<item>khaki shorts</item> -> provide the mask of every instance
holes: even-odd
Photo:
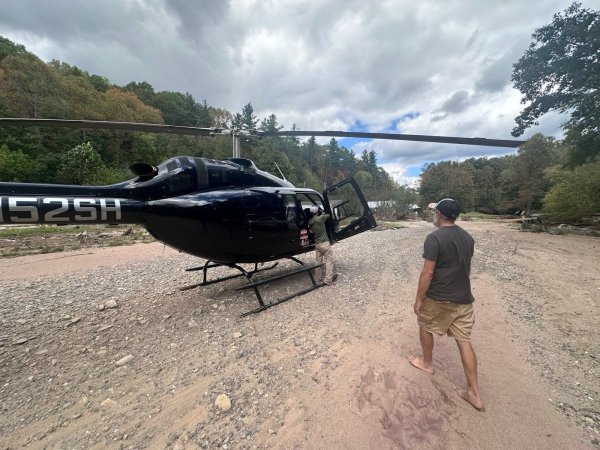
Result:
[[[457,340],[466,341],[470,341],[471,332],[474,322],[474,309],[472,303],[467,304],[463,304],[452,302],[439,302],[424,296],[423,304],[418,319],[419,325],[426,331],[440,335],[447,334]]]

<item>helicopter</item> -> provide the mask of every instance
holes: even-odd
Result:
[[[315,206],[331,216],[326,225],[331,244],[377,227],[377,223],[358,184],[351,177],[319,193],[311,189],[294,187],[290,182],[258,169],[253,161],[240,157],[240,138],[270,136],[314,136],[357,137],[509,147],[517,147],[522,141],[397,134],[333,131],[284,131],[270,132],[175,126],[171,125],[79,120],[0,118],[0,126],[41,126],[106,129],[209,136],[230,135],[233,140],[233,157],[225,160],[186,156],[171,158],[156,166],[146,163],[134,163],[129,168],[135,178],[111,185],[90,186],[0,182],[0,224],[141,224],[157,240],[178,250],[207,260],[203,266],[186,269],[190,271],[203,270],[203,281],[180,289],[186,289],[215,283],[241,276],[246,278],[247,284],[240,289],[253,289],[260,306],[241,315],[258,312],[320,287],[314,278],[313,271],[319,264],[306,264],[295,256],[314,250],[314,239],[308,229],[309,209]],[[274,301],[264,301],[258,288],[269,282],[302,273],[309,274],[310,287]],[[274,268],[283,257],[296,262],[299,267],[286,273],[258,281],[251,279],[255,273]],[[237,269],[240,273],[211,280],[207,279],[208,269],[225,266]],[[254,269],[249,271],[239,264],[254,263]],[[265,263],[273,263],[266,267],[259,267]]]

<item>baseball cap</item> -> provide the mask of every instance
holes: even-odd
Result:
[[[319,208],[317,207],[319,206],[313,206],[310,208],[310,212],[311,214],[315,214],[317,213]]]
[[[461,212],[461,206],[455,199],[445,198],[436,203],[431,203],[427,206],[432,209],[436,209],[438,211],[447,218],[452,219],[456,219]]]

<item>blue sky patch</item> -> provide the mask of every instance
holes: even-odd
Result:
[[[387,126],[380,130],[371,130],[366,124],[359,120],[355,120],[348,131],[355,132],[371,132],[394,133],[398,133],[398,124],[402,122],[415,119],[421,115],[417,112],[410,112],[398,118],[391,120]],[[361,138],[342,138],[338,140],[339,145],[349,149],[358,143],[364,142],[366,148],[373,139]]]

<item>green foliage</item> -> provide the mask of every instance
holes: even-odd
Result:
[[[10,151],[7,145],[5,144],[0,147],[0,181],[9,182],[23,182],[28,180],[28,176],[31,170],[34,165],[31,159],[27,155],[20,151]]]
[[[281,171],[285,178],[288,179],[293,176],[294,170],[287,155],[281,151],[281,138],[275,137],[264,137],[253,149],[253,159],[256,165],[261,169],[269,172],[278,176],[281,176],[279,171]]]
[[[257,125],[259,121],[258,117],[254,114],[254,110],[250,102],[243,107],[241,115],[241,129],[246,130],[257,130]]]
[[[253,130],[276,131],[283,129],[274,113],[259,121],[250,102],[244,105],[241,111],[233,115],[227,110],[209,105],[206,100],[199,104],[189,93],[169,92],[156,92],[148,82],[131,82],[122,88],[111,84],[110,80],[57,60],[46,64],[20,46],[2,38],[0,42],[0,54],[5,56],[0,65],[0,114],[4,116],[101,120],[174,124],[187,126],[216,127]],[[109,184],[125,179],[128,175],[123,168],[133,162],[141,161],[157,164],[172,156],[185,155],[223,159],[231,156],[232,146],[231,139],[223,136],[206,139],[188,136],[147,134],[118,131],[15,127],[0,129],[0,175],[5,181],[49,182],[85,184]],[[296,137],[271,137],[258,140],[242,141],[242,156],[253,159],[260,169],[279,175],[279,169],[293,184],[321,190],[358,172],[364,173],[365,192],[370,199],[390,199],[397,186],[385,171],[378,167],[375,152],[366,149],[360,159],[333,139],[326,145],[318,145],[314,137],[302,144]]]
[[[405,186],[400,186],[395,189],[391,197],[392,200],[391,209],[395,219],[401,220],[411,218],[413,213],[413,205],[418,205],[420,198],[418,193],[415,189]]]
[[[101,157],[88,141],[75,147],[61,156],[59,169],[57,175],[58,181],[67,184],[77,184],[82,185],[98,183],[98,176],[105,168],[102,163]]]
[[[261,122],[260,129],[261,131],[270,132],[275,132],[280,131],[284,127],[278,123],[277,118],[275,114],[270,114],[267,118],[262,120]]]
[[[105,76],[93,75],[75,66],[56,60],[46,64],[20,46],[0,37],[0,116],[79,119],[158,123],[188,126],[232,128],[242,130],[278,131],[284,127],[273,113],[260,121],[251,103],[244,105],[241,111],[233,115],[225,109],[209,105],[206,100],[199,104],[189,93],[157,91],[147,82],[131,82],[123,87],[115,86]],[[185,155],[224,159],[232,155],[232,140],[224,135],[208,139],[186,136],[86,129],[60,129],[39,127],[17,128],[2,127],[0,131],[0,176],[6,181],[94,184],[110,184],[128,178],[125,167],[133,162],[141,161],[157,164],[172,156]],[[279,176],[279,169],[287,179],[296,185],[322,190],[356,173],[364,186],[368,199],[389,200],[399,193],[397,185],[377,163],[375,151],[366,149],[360,158],[333,139],[326,145],[318,145],[314,137],[303,143],[294,137],[270,137],[242,141],[242,156],[253,159],[259,168]]]
[[[540,134],[536,134],[518,149],[518,153],[513,165],[512,180],[514,185],[518,186],[516,194],[516,202],[519,209],[530,212],[541,207],[541,202],[544,195],[549,186],[548,182],[544,177],[544,170],[557,163],[557,152],[555,142],[550,138],[546,138]]]
[[[472,209],[475,197],[474,175],[471,166],[454,162],[445,161],[438,163],[431,163],[426,165],[421,175],[421,182],[419,193],[425,203],[436,201],[446,197],[456,199],[465,210]]]
[[[586,155],[574,152],[571,165],[581,164],[600,152],[600,60],[598,56],[600,49],[600,15],[598,11],[582,8],[580,3],[574,3],[562,13],[555,14],[552,23],[536,30],[533,35],[533,41],[524,55],[514,66],[512,78],[516,88],[523,94],[522,102],[528,104],[516,119],[517,125],[513,130],[513,136],[519,136],[528,128],[537,123],[538,118],[550,111],[569,112],[571,117],[563,126],[568,133],[569,138],[573,143],[585,139],[593,141],[594,145],[586,145]]]
[[[26,49],[23,45],[13,43],[13,42],[6,38],[0,36],[0,61],[4,59],[6,56],[10,55],[19,54],[23,54],[28,53]]]
[[[177,92],[172,92],[164,91],[156,94],[154,98],[150,104],[160,110],[164,123],[182,126],[196,126],[200,113],[201,107],[193,98],[189,93],[184,94]]]
[[[553,220],[566,222],[579,221],[583,218],[600,213],[600,160],[595,162],[581,165],[572,170],[554,168],[547,177],[556,183],[547,193],[544,198],[544,210],[550,214]]]

